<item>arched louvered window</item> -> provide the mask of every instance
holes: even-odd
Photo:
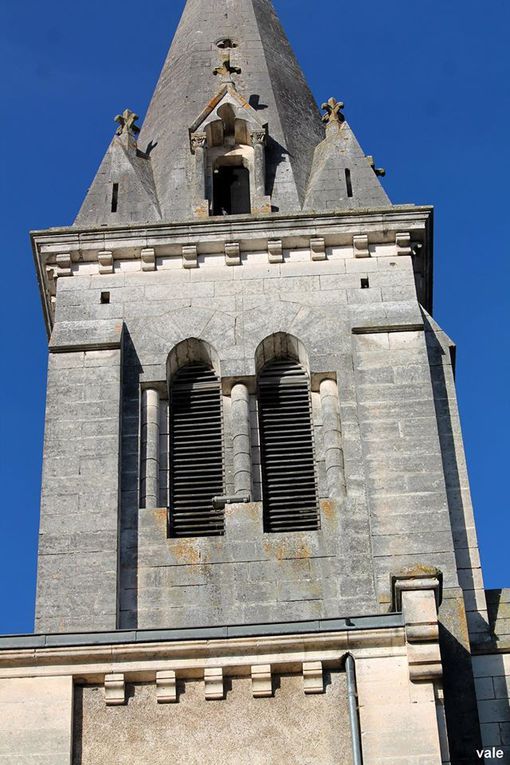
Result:
[[[276,359],[265,366],[260,374],[258,382],[258,398],[261,450],[264,521],[264,530],[268,532],[283,532],[318,529],[320,519],[318,507],[315,471],[309,378],[302,366],[292,359]]]
[[[224,531],[224,511],[213,509],[212,497],[224,494],[223,442],[222,421],[222,396],[219,378],[209,366],[201,363],[194,363],[183,367],[177,372],[171,384],[170,399],[170,536],[183,537],[223,535]]]

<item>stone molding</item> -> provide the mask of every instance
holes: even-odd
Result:
[[[304,688],[305,694],[309,694],[324,693],[323,665],[321,661],[315,661],[313,662],[305,662],[302,667]]]
[[[411,233],[397,233],[395,238],[397,250],[397,255],[402,256],[408,256],[412,254],[411,237]]]
[[[268,254],[268,263],[284,263],[283,253],[283,249],[282,240],[269,240],[267,244]]]
[[[219,700],[224,698],[223,670],[220,666],[216,668],[204,668],[204,687],[206,700]]]
[[[173,703],[177,701],[176,678],[176,673],[172,670],[162,671],[156,672],[156,697],[158,703]]]
[[[125,681],[124,674],[120,673],[113,673],[105,675],[104,682],[105,703],[110,706],[122,705],[125,704],[126,699],[125,694]]]
[[[240,245],[238,242],[229,242],[224,244],[225,256],[225,262],[227,266],[236,266],[241,264],[241,260]]]
[[[154,248],[145,248],[141,250],[140,258],[141,256],[141,271],[152,271],[156,270],[156,257]]]
[[[155,681],[156,673],[172,671],[179,677],[201,677],[207,667],[221,668],[225,675],[236,673],[250,676],[252,667],[260,664],[271,665],[273,672],[313,662],[340,664],[345,653],[350,652],[355,656],[404,655],[406,644],[404,627],[387,627],[300,634],[266,635],[255,637],[194,640],[178,640],[143,643],[114,643],[102,645],[84,643],[73,647],[6,649],[0,650],[0,678],[73,675],[84,679],[88,682],[102,682],[105,676],[122,674],[131,681]],[[213,666],[210,659],[217,656]]]
[[[198,268],[198,259],[197,246],[195,245],[182,246],[182,262],[183,268]]]
[[[369,239],[368,235],[358,235],[353,237],[353,246],[354,256],[357,258],[366,258],[370,257],[369,244]]]
[[[353,237],[363,230],[373,246],[386,245],[385,256],[398,255],[396,236],[406,230],[413,244],[417,271],[424,273],[426,294],[430,295],[431,273],[431,207],[402,206],[378,210],[344,211],[332,214],[266,214],[228,217],[228,227],[223,219],[197,219],[183,223],[122,226],[117,227],[80,229],[73,227],[32,232],[31,237],[48,331],[53,325],[55,279],[82,273],[93,274],[93,263],[97,264],[95,273],[110,274],[125,267],[132,271],[134,263],[139,260],[138,270],[152,269],[152,255],[149,250],[154,250],[154,267],[159,267],[158,258],[182,258],[184,267],[197,267],[198,262],[190,250],[184,259],[183,247],[197,247],[197,256],[224,252],[225,240],[241,243],[243,253],[269,249],[268,242],[281,241],[283,250],[309,249],[311,240],[324,239],[326,255],[330,247],[351,248],[351,256],[346,248],[345,257],[353,257]],[[425,295],[421,303],[428,303]]]
[[[113,251],[102,251],[97,253],[97,258],[99,265],[99,274],[112,274],[114,270],[113,259]]]
[[[310,257],[312,261],[321,261],[327,259],[325,239],[322,237],[318,237],[310,239]]]
[[[252,690],[253,696],[258,698],[263,697],[270,697],[273,695],[272,682],[272,669],[270,664],[266,664],[262,665],[255,665],[251,667]]]

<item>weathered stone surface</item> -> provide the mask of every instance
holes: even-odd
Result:
[[[230,678],[225,700],[206,701],[202,681],[177,681],[178,704],[157,704],[155,684],[128,685],[128,707],[106,707],[100,688],[80,687],[76,689],[75,720],[75,749],[73,765],[109,765],[113,762],[120,765],[149,761],[155,765],[166,765],[167,761],[191,762],[190,754],[207,765],[306,765],[311,762],[351,764],[352,760],[344,673],[335,672],[328,674],[325,694],[304,695],[301,675],[276,677],[274,697],[253,697],[250,678]]]
[[[73,690],[73,681],[71,677],[24,678],[0,679],[0,760],[6,763],[17,765],[69,765],[71,758],[72,740]]]

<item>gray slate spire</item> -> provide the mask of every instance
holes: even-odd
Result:
[[[307,210],[324,211],[390,205],[389,201],[351,130],[337,109],[334,120],[326,116],[326,138],[320,114],[270,0],[188,0],[154,93],[137,144],[131,125],[113,140],[76,219],[75,225],[107,225],[185,220],[208,214],[207,202],[196,198],[197,165],[190,133],[199,117],[207,113],[227,88],[238,108],[237,114],[246,114],[251,126],[265,130],[265,178],[258,185],[258,210],[291,213]],[[345,169],[351,172],[353,192],[351,197],[346,190]],[[118,184],[118,202],[116,212],[112,211],[113,184]]]
[[[189,178],[191,164],[188,129],[222,85],[220,77],[212,73],[221,64],[225,49],[218,46],[222,40],[229,39],[237,46],[231,50],[231,66],[241,72],[231,74],[237,90],[255,109],[268,128],[266,192],[272,196],[272,206],[281,212],[298,211],[302,207],[314,148],[324,136],[317,107],[270,0],[188,0],[145,119],[139,143],[143,147],[151,142],[157,144],[151,155],[159,201],[165,219],[189,218],[192,206]]]

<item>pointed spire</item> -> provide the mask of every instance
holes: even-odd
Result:
[[[127,108],[122,114],[116,116],[115,120],[119,125],[73,225],[81,226],[106,224],[113,225],[135,222],[153,222],[161,219],[149,157],[139,151],[135,135],[140,131],[136,123],[138,116]]]
[[[268,125],[268,138],[266,148],[266,193],[271,196],[273,210],[283,212],[300,211],[303,202],[314,149],[324,136],[319,112],[270,0],[188,0],[144,122],[139,142],[142,148],[152,142],[154,146],[151,158],[159,201],[164,219],[190,218],[193,205],[191,186],[193,168],[189,148],[189,127],[225,82],[233,82],[241,96],[245,98],[260,116],[261,122]]]
[[[220,146],[251,163],[250,178],[251,209],[254,214],[270,212],[295,213],[303,209],[321,211],[391,205],[376,175],[383,174],[363,152],[343,115],[343,103],[330,99],[323,106],[325,113],[322,118],[270,0],[188,0],[151,101],[141,132],[136,123],[138,116],[128,109],[116,117],[118,128],[75,223],[89,225],[186,220],[210,215],[213,180],[213,162]],[[247,147],[251,160],[241,153]],[[118,203],[111,198],[118,192]]]
[[[344,104],[331,97],[322,107],[325,113],[322,119],[326,127],[326,138],[316,147],[304,206],[305,210],[323,211],[390,206],[391,203],[377,177],[384,175],[384,170],[375,167],[373,158],[364,154],[343,114]]]

